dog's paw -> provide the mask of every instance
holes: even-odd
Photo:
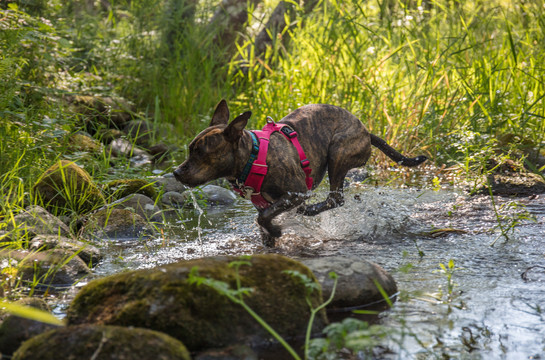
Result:
[[[262,242],[264,246],[271,248],[275,247],[276,243],[276,238],[265,232],[262,232],[261,237]]]
[[[263,227],[260,227],[261,239],[264,246],[269,247],[275,247],[276,241],[277,238],[281,236],[281,232],[279,227],[277,226],[271,226],[273,227],[273,233],[275,234],[271,234],[268,230]]]
[[[321,212],[321,208],[320,203],[317,204],[305,206],[302,206],[297,209],[297,213],[300,214],[307,216],[312,216],[316,215]]]

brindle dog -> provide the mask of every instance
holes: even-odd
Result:
[[[423,156],[407,158],[392,148],[382,139],[368,132],[360,120],[346,110],[335,106],[319,104],[303,106],[284,117],[280,122],[288,125],[297,132],[299,141],[309,161],[312,169],[311,176],[314,180],[313,189],[319,185],[327,170],[330,183],[330,193],[325,201],[311,205],[299,207],[298,212],[307,215],[315,215],[323,211],[343,205],[343,184],[345,176],[350,169],[363,166],[370,156],[372,144],[400,165],[412,167],[423,163],[427,158]],[[252,148],[252,139],[249,131],[244,129],[252,112],[244,112],[228,124],[230,114],[226,101],[222,100],[217,106],[209,127],[196,136],[189,146],[189,157],[174,172],[175,177],[183,184],[194,187],[222,177],[234,183],[241,173],[250,156]],[[281,227],[272,224],[272,220],[279,214],[302,204],[306,197],[307,190],[304,171],[301,166],[299,156],[295,148],[285,136],[278,132],[271,135],[267,157],[268,172],[264,179],[261,190],[262,196],[272,205],[265,209],[259,209],[257,221],[260,226],[264,245],[274,246],[276,238],[281,236]]]

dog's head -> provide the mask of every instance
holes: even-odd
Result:
[[[237,117],[230,123],[228,123],[230,114],[226,101],[222,100],[217,106],[211,121],[210,126],[196,136],[189,146],[189,156],[174,172],[176,179],[185,185],[193,187],[221,177],[236,176],[233,173],[240,141],[245,127],[251,115],[250,111],[243,113]]]

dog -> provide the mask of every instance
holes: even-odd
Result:
[[[266,173],[262,179],[262,183],[256,194],[251,194],[257,190],[251,187],[250,195],[258,195],[268,203],[266,206],[256,205],[258,212],[257,222],[259,224],[264,245],[274,247],[276,239],[282,235],[280,227],[272,223],[273,219],[280,214],[296,207],[298,212],[310,216],[343,205],[343,185],[346,174],[351,169],[365,165],[371,154],[371,145],[376,147],[401,166],[414,167],[426,161],[427,157],[422,155],[412,158],[407,157],[399,153],[379,137],[370,133],[356,116],[344,109],[336,106],[323,104],[301,106],[276,123],[269,120],[270,125],[284,130],[271,132],[268,139],[260,138],[258,146],[264,147],[268,143],[266,158]],[[175,179],[192,188],[218,178],[226,178],[240,193],[244,193],[246,187],[238,181],[242,173],[248,169],[249,159],[256,156],[256,136],[245,128],[251,115],[250,111],[242,113],[229,123],[230,112],[226,100],[221,100],[216,108],[208,128],[202,131],[189,145],[189,156],[174,172]],[[326,200],[306,207],[303,203],[308,196],[308,191],[316,188],[324,178],[327,170],[330,184],[330,191]],[[286,128],[298,141],[304,153],[299,152],[292,138],[285,134]],[[305,164],[309,164],[308,168],[302,167],[304,155]]]

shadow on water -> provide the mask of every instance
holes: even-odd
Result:
[[[108,250],[110,255],[97,269],[98,275],[106,275],[130,268],[147,268],[183,259],[217,255],[238,255],[272,251],[294,257],[312,257],[338,255],[358,256],[377,263],[392,273],[398,284],[400,294],[393,308],[380,315],[380,323],[392,329],[387,345],[394,353],[393,358],[463,358],[476,359],[503,358],[507,359],[538,358],[545,350],[545,197],[519,200],[538,221],[524,221],[509,233],[509,240],[501,238],[491,246],[498,237],[497,216],[489,197],[480,196],[470,197],[455,191],[416,190],[362,187],[349,190],[345,206],[325,212],[315,217],[304,217],[291,212],[278,218],[285,233],[274,250],[265,249],[260,243],[254,209],[245,200],[238,200],[234,206],[205,211],[200,218],[197,210],[184,211],[167,219],[162,236],[130,244],[125,242],[111,245]],[[505,224],[516,217],[518,209],[502,210]],[[451,259],[453,267],[450,288],[447,274],[440,268],[440,262],[446,266]],[[509,203],[512,199],[496,199],[497,207]],[[433,229],[451,229],[446,231],[430,233]]]

